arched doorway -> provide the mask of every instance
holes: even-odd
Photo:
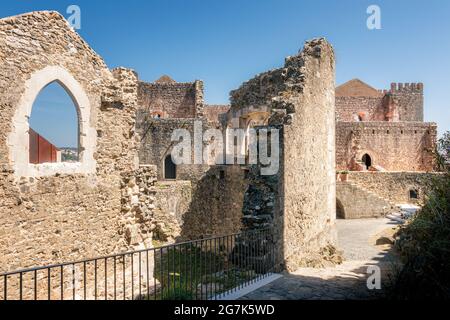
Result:
[[[166,156],[164,162],[164,178],[168,180],[175,180],[176,178],[176,166],[172,160],[172,156],[170,154]]]
[[[364,154],[362,158],[362,161],[365,165],[368,170],[372,165],[372,160],[371,158],[368,154]]]
[[[338,199],[336,199],[336,215],[337,219],[345,219],[345,211],[343,206],[340,200]]]

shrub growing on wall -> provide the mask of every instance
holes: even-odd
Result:
[[[445,177],[434,181],[424,206],[414,219],[400,230],[397,245],[404,260],[404,266],[398,275],[392,292],[393,298],[400,299],[450,299],[450,179],[449,162],[450,132],[447,132],[439,142],[438,147],[439,151],[438,160],[441,169],[445,171]]]

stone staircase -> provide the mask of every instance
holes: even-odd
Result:
[[[365,188],[359,184],[353,181],[347,181],[352,185],[361,189],[368,193],[381,199],[387,203],[391,206],[391,211],[385,216],[392,220],[397,222],[404,223],[409,219],[411,219],[421,208],[420,206],[416,206],[411,204],[394,204],[389,200],[380,196],[375,192],[372,191]]]
[[[347,219],[363,218],[378,217],[383,217],[392,212],[399,211],[399,208],[388,200],[352,181],[337,181],[337,199],[339,200],[344,211],[344,217]]]
[[[348,218],[355,218],[378,217],[384,216],[393,221],[404,223],[409,219],[410,219],[420,210],[419,206],[408,204],[396,204],[359,184],[353,181],[345,181],[343,182],[337,181],[337,196],[338,200],[343,201],[344,210],[347,209],[349,216]],[[363,203],[368,210],[368,213],[359,215],[357,210],[363,211],[360,206],[355,205],[355,203]],[[351,193],[351,197],[347,196],[343,196],[341,192],[343,188],[348,188],[347,193]]]
[[[411,219],[421,208],[418,206],[416,206],[408,204],[400,204],[402,205],[398,205],[399,209],[399,211],[388,214],[386,217],[392,220],[397,222],[404,223],[409,219]]]
[[[357,160],[356,159],[354,167],[355,166],[354,170],[359,171],[369,171],[384,172],[387,170],[381,166],[377,165],[372,165],[369,169],[369,170],[367,169],[365,164],[360,160]]]
[[[392,208],[399,209],[398,205],[395,204],[388,199],[381,196],[377,193],[366,188],[360,184],[354,181],[348,181],[346,182],[351,184],[351,185],[356,187],[360,189],[368,194],[381,200],[385,202]]]
[[[378,165],[374,165],[370,168],[374,170],[371,171],[384,172],[387,170],[382,167]]]

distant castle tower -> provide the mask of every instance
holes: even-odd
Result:
[[[424,88],[423,83],[391,83],[391,89],[389,92],[398,108],[399,118],[400,121],[413,121],[424,122],[424,101],[423,90]]]

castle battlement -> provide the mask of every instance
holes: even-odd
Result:
[[[402,92],[409,93],[419,93],[423,94],[423,83],[391,83],[391,86],[390,93],[404,93]]]

